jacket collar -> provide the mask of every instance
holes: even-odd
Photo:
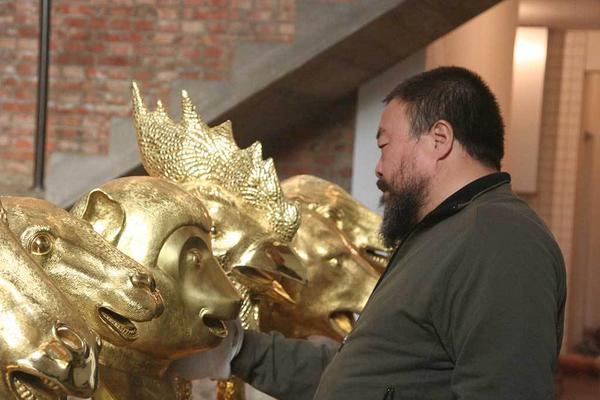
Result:
[[[432,226],[455,214],[464,208],[481,195],[504,184],[510,183],[511,179],[510,175],[505,172],[496,172],[477,179],[468,184],[447,198],[432,211],[428,214],[407,233],[401,240],[399,244],[396,248],[387,266],[376,285],[374,291],[389,271],[390,266],[394,265],[395,260],[398,256],[399,250],[404,242],[415,232]]]
[[[509,174],[505,172],[496,172],[477,179],[468,184],[447,198],[432,211],[423,218],[411,231],[412,232],[419,228],[435,225],[437,223],[456,213],[468,205],[479,196],[501,185],[512,182]],[[411,233],[409,232],[404,239]]]

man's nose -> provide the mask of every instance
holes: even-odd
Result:
[[[377,178],[381,178],[382,176],[381,163],[381,159],[379,159],[376,165],[375,172],[375,174]]]

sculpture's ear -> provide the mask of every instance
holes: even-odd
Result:
[[[88,195],[86,200],[77,204],[71,211],[76,216],[90,223],[95,231],[97,232],[112,244],[116,244],[124,226],[126,215],[123,207],[106,193],[100,189],[94,189]]]

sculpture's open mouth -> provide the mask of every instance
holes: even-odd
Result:
[[[390,252],[382,249],[376,248],[369,246],[365,246],[362,250],[362,255],[368,260],[384,267],[388,261],[390,256]]]
[[[329,317],[331,323],[335,330],[339,332],[344,336],[350,333],[354,327],[358,319],[358,314],[348,310],[338,310],[331,313]]]
[[[59,385],[46,378],[37,376],[21,371],[15,371],[10,373],[9,378],[13,391],[17,399],[22,400],[66,400],[66,395]]]
[[[205,314],[201,316],[203,323],[208,329],[211,334],[217,337],[222,338],[226,338],[228,331],[223,321],[208,314]]]
[[[138,336],[138,332],[136,327],[130,320],[115,312],[109,309],[101,306],[98,310],[101,320],[107,325],[116,333],[122,338],[127,341],[132,341],[136,340]]]

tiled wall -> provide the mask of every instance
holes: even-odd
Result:
[[[550,31],[548,43],[548,52],[542,121],[542,130],[538,182],[538,193],[534,195],[524,196],[543,218],[555,234],[563,252],[568,269],[571,261],[577,168],[578,145],[581,132],[581,118],[583,89],[586,55],[586,41],[587,33],[583,31]]]

